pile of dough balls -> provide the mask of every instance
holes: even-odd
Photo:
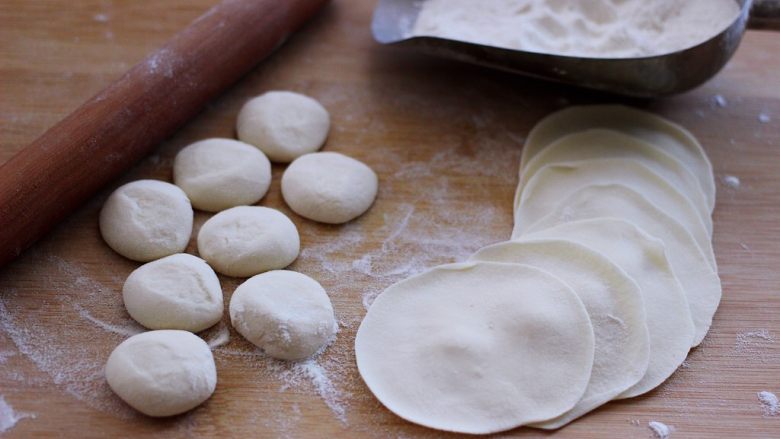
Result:
[[[711,163],[698,141],[686,129],[653,114],[620,105],[570,107],[543,119],[530,133],[523,150],[511,240],[479,249],[468,262],[438,267],[395,284],[378,296],[361,324],[355,342],[357,366],[366,385],[386,407],[404,419],[429,427],[452,432],[487,434],[525,426],[555,430],[610,401],[644,395],[667,380],[706,336],[721,298],[721,286],[711,242],[715,187]]]
[[[140,180],[121,186],[109,196],[100,214],[100,232],[107,244],[118,253],[135,261],[146,262],[128,276],[121,295],[129,315],[150,331],[128,338],[113,351],[106,366],[106,378],[112,390],[131,406],[150,416],[171,416],[190,410],[208,399],[216,388],[216,368],[209,346],[193,333],[207,329],[222,320],[224,307],[222,289],[216,272],[229,276],[250,278],[237,288],[229,303],[231,325],[243,336],[273,358],[298,361],[317,354],[333,340],[338,329],[331,301],[320,283],[303,274],[285,270],[300,253],[300,238],[296,226],[282,211],[254,205],[265,196],[271,185],[271,162],[292,162],[282,178],[282,195],[292,210],[304,217],[331,225],[352,221],[369,209],[377,196],[378,176],[365,164],[336,152],[316,152],[323,146],[330,128],[330,116],[323,106],[309,97],[286,91],[272,91],[249,101],[240,112],[237,127],[239,140],[214,138],[196,142],[180,150],[173,164],[173,184],[154,180]],[[202,225],[196,239],[200,258],[184,253],[192,236],[194,209],[216,213]]]

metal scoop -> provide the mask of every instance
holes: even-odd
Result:
[[[676,94],[689,90],[703,83],[715,75],[728,61],[737,49],[747,25],[753,28],[780,28],[780,0],[737,0],[741,9],[740,14],[730,26],[709,40],[688,49],[661,55],[636,58],[590,58],[539,53],[494,47],[461,41],[435,37],[409,35],[423,4],[420,0],[380,0],[373,16],[372,31],[375,39],[380,43],[412,48],[430,54],[459,60],[552,81],[623,95],[648,98]]]

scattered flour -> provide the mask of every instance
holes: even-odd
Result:
[[[35,418],[34,414],[16,412],[11,405],[7,403],[2,395],[0,395],[0,433],[3,433],[11,429],[21,420],[27,418]]]
[[[649,421],[648,426],[653,433],[656,438],[661,439],[665,439],[669,438],[674,430],[673,426],[670,426],[658,421]]]
[[[107,14],[103,13],[99,13],[92,16],[93,20],[100,23],[106,23],[109,21],[109,17]]]
[[[157,51],[148,57],[146,61],[146,68],[149,73],[156,74],[160,74],[167,78],[173,78],[174,74],[174,65],[177,63],[173,53],[168,49],[164,48]]]
[[[0,365],[4,364],[7,362],[8,358],[12,357],[16,355],[16,352],[12,351],[0,351]]]
[[[757,361],[764,363],[771,362],[772,360],[767,352],[767,347],[775,341],[774,335],[764,328],[758,330],[742,332],[737,334],[735,344],[733,350],[737,354],[750,356],[750,360]]]
[[[770,114],[764,113],[763,112],[759,114],[758,119],[760,123],[769,123],[771,120]]]
[[[713,97],[713,101],[715,105],[721,108],[724,108],[728,106],[728,102],[725,97],[719,94],[714,96]]]
[[[88,310],[81,305],[77,303],[72,306],[79,314],[83,318],[92,323],[96,326],[108,332],[110,332],[127,337],[133,336],[145,331],[144,328],[134,322],[127,325],[115,325],[108,323],[96,318],[90,314]]]
[[[780,403],[777,396],[773,393],[768,391],[762,391],[757,393],[757,397],[763,408],[764,412],[764,416],[774,416],[780,413]]]
[[[206,341],[209,347],[213,349],[222,346],[226,344],[230,341],[230,334],[229,330],[227,326],[224,322],[220,321],[216,326],[206,331],[202,336]]]
[[[733,189],[735,189],[739,188],[741,183],[740,179],[736,176],[731,175],[727,175],[723,177],[723,183],[727,186]]]

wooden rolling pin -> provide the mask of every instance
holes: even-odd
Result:
[[[281,44],[328,0],[225,0],[205,13],[161,48],[56,125],[0,167],[0,266],[5,265],[49,231],[102,187],[142,158],[202,109],[206,103],[240,78]]]

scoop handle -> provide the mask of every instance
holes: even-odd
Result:
[[[750,29],[761,30],[780,30],[780,0],[754,0],[750,13],[750,18],[748,22],[748,26]]]
[[[85,103],[0,167],[0,266],[5,265],[50,230],[97,191],[143,157],[202,109],[206,103],[240,78],[279,46],[328,0],[226,0],[213,7],[119,79]]]

